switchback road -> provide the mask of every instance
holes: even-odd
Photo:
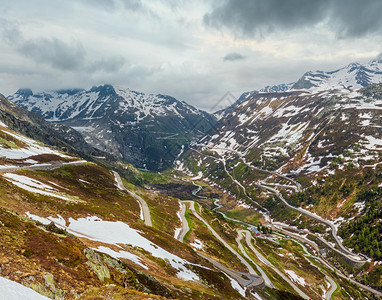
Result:
[[[129,193],[131,196],[137,200],[139,204],[141,209],[142,215],[145,225],[152,227],[152,222],[151,218],[150,211],[146,202],[144,199],[135,193],[125,188],[125,187],[122,182],[120,175],[117,172],[113,171],[113,173],[115,177],[116,182],[117,182],[119,187]]]
[[[271,263],[255,248],[253,246],[251,242],[252,237],[251,233],[247,230],[239,230],[238,232],[241,234],[245,234],[246,238],[246,242],[248,246],[256,255],[259,259],[261,261],[265,264],[270,267],[283,279],[302,297],[305,299],[310,299],[310,297],[308,296],[302,291],[285,275],[280,271]]]
[[[186,208],[186,204],[182,202],[180,202],[181,206],[180,216],[181,220],[182,226],[181,230],[177,238],[180,242],[183,242],[185,236],[190,229],[187,221],[185,217]]]
[[[208,222],[203,219],[195,210],[194,201],[188,201],[186,202],[190,203],[190,208],[195,217],[205,224],[210,231],[214,236],[216,238],[231,252],[236,256],[239,260],[248,270],[249,274],[231,270],[231,272],[237,272],[240,278],[242,274],[246,274],[246,276],[250,275],[250,278],[256,278],[256,281],[252,282],[251,287],[255,282],[256,284],[254,285],[260,286],[264,286],[264,279],[260,276],[257,275],[257,274],[251,265],[235,250],[222,238],[220,236],[211,226]],[[209,261],[211,261],[210,258]],[[214,265],[216,265],[215,262]],[[244,286],[247,287],[249,286]]]

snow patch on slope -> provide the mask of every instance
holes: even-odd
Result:
[[[36,141],[26,137],[9,131],[4,131],[9,135],[22,142],[26,144],[28,148],[6,148],[0,145],[0,156],[9,159],[24,159],[32,156],[44,154],[52,154],[66,158],[69,156],[63,154],[44,146],[39,145]]]
[[[3,300],[46,300],[50,299],[46,297],[29,288],[26,287],[16,282],[10,280],[3,277],[0,277],[0,299]]]
[[[2,175],[6,180],[19,187],[20,188],[30,192],[39,194],[53,197],[68,201],[73,201],[67,197],[58,194],[57,189],[56,189],[37,180],[25,176],[12,173],[6,173]]]
[[[306,284],[306,283],[305,279],[300,276],[297,275],[294,271],[290,270],[284,270],[287,275],[295,282],[303,286],[307,285]]]
[[[118,246],[121,244],[126,244],[135,247],[141,248],[148,252],[153,256],[167,261],[174,269],[178,270],[177,276],[182,279],[187,280],[200,280],[197,274],[187,268],[186,265],[191,263],[167,251],[143,237],[139,231],[132,228],[125,223],[119,221],[115,222],[109,221],[105,221],[95,216],[77,219],[69,218],[69,226],[65,225],[65,221],[62,217],[58,216],[58,218],[48,217],[47,221],[54,221],[59,226],[65,229],[72,234],[78,236],[108,244]],[[127,259],[131,259],[125,254],[112,253],[117,257],[123,257]],[[32,214],[28,213],[29,217],[35,218]],[[98,248],[99,252],[105,248]],[[110,248],[105,249],[110,253]],[[37,216],[40,220],[43,218]]]

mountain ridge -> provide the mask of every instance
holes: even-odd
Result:
[[[352,89],[356,90],[369,85],[382,82],[382,53],[365,64],[361,64],[356,62],[351,63],[341,68],[331,71],[323,71],[319,70],[306,72],[295,82],[285,84],[285,83],[267,86],[258,90],[255,90],[243,93],[236,102],[238,104],[246,97],[251,94],[262,93],[282,92],[302,90],[313,93],[321,91],[330,90]]]
[[[8,97],[13,102],[43,117],[50,122],[63,123],[81,132],[87,142],[100,150],[105,151],[134,164],[139,167],[144,169],[161,170],[170,167],[183,146],[196,137],[208,131],[216,121],[215,117],[184,102],[167,95],[148,95],[128,89],[106,85],[95,86],[88,90],[80,89],[62,90],[50,92],[43,92],[35,94],[30,90],[22,89]]]
[[[79,133],[71,128],[62,124],[51,124],[47,122],[41,117],[34,113],[20,107],[11,102],[0,93],[0,119],[10,128],[39,141],[65,150],[85,158],[89,159],[93,156],[109,156],[109,155],[89,145]]]

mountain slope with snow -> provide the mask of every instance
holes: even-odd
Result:
[[[382,240],[379,226],[381,206],[382,178],[381,174],[382,152],[382,84],[374,84],[358,90],[348,89],[341,89],[322,91],[293,91],[274,93],[260,93],[248,94],[219,120],[213,132],[192,145],[191,149],[178,164],[180,168],[187,168],[195,174],[202,172],[204,178],[235,195],[240,199],[245,199],[273,218],[309,230],[317,230],[317,225],[308,225],[306,219],[287,211],[287,207],[270,193],[276,187],[283,190],[283,197],[296,207],[302,207],[336,224],[339,233],[347,246],[355,248],[355,253],[360,253],[378,261],[382,258],[378,243]],[[366,224],[372,224],[366,233],[361,232]],[[376,280],[373,284],[378,287],[381,280]],[[322,229],[320,233],[324,235],[328,232]]]
[[[375,59],[363,65],[358,63],[352,63],[344,67],[334,71],[329,72],[317,71],[311,71],[304,74],[291,88],[292,90],[305,89],[313,89],[317,91],[340,89],[358,89],[373,84],[382,82],[382,56],[380,56]]]
[[[41,117],[11,102],[2,95],[0,93],[0,121],[9,128],[40,142],[56,147],[73,154],[89,159],[90,155],[101,156],[107,156],[109,155],[93,147],[86,142],[80,133],[63,124],[52,124],[47,122]]]
[[[295,174],[314,172],[328,168],[333,158],[340,155],[347,161],[359,164],[363,161],[379,159],[379,153],[382,149],[381,121],[380,116],[382,108],[382,103],[376,91],[382,89],[381,85],[372,85],[357,92],[349,89],[309,93],[305,91],[294,91],[275,93],[263,93],[249,94],[219,121],[213,132],[199,141],[199,145],[208,149],[218,149],[223,153],[236,151],[244,157],[250,157],[253,163],[264,168],[272,170],[278,169]]]
[[[215,122],[215,118],[207,113],[169,96],[161,95],[149,95],[122,88],[105,85],[86,90],[66,90],[38,93],[34,94],[31,90],[20,90],[8,98],[13,102],[42,116],[49,122],[57,122],[67,124],[82,133],[88,143],[101,150],[111,153],[132,163],[139,167],[154,170],[160,170],[169,167],[184,145],[196,137],[208,131]]]
[[[98,298],[133,299],[187,299],[196,294],[199,299],[243,299],[232,285],[231,280],[197,255],[193,249],[172,237],[180,224],[177,214],[179,207],[178,199],[144,189],[129,183],[129,191],[116,182],[116,175],[104,167],[64,153],[23,135],[0,121],[0,232],[0,299],[46,299],[41,294],[51,299]],[[147,201],[152,224],[148,225],[141,220],[141,207],[132,191],[138,192],[142,201]]]
[[[282,168],[296,174],[321,170],[336,156],[349,148],[353,148],[355,144],[359,145],[352,155],[366,160],[378,157],[374,152],[380,150],[381,144],[380,125],[380,113],[382,106],[379,93],[381,89],[382,75],[382,54],[365,65],[354,63],[335,71],[327,72],[319,71],[306,73],[295,83],[267,87],[261,90],[244,93],[235,103],[220,114],[219,122],[212,132],[201,140],[203,145],[209,148],[218,148],[238,151],[244,156],[250,156],[258,164],[271,169]],[[292,158],[303,148],[305,152],[303,156],[291,163]]]
[[[333,71],[308,71],[300,78],[295,82],[292,83],[267,86],[261,89],[243,93],[234,106],[241,103],[244,98],[251,94],[262,93],[273,93],[293,91],[303,90],[307,92],[312,93],[334,90],[344,90],[348,89],[357,90],[372,84],[382,83],[382,52],[381,54],[367,63],[363,64],[357,63],[350,63],[349,65]],[[231,107],[226,109],[230,111]]]
[[[0,290],[1,298],[4,299],[22,300],[26,299],[33,300],[47,300],[50,298],[45,297],[31,289],[24,286],[16,282],[7,279],[2,277],[0,277]]]

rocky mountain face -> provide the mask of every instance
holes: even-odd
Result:
[[[86,90],[64,90],[34,94],[31,90],[20,90],[8,97],[11,101],[43,117],[49,122],[62,123],[70,126],[80,132],[88,143],[101,150],[115,155],[134,164],[138,167],[153,170],[162,170],[169,167],[180,152],[183,146],[193,139],[207,132],[215,124],[215,118],[211,115],[195,108],[170,96],[160,95],[147,95],[127,89],[105,85]]]
[[[97,298],[106,299],[244,299],[244,289],[232,285],[230,278],[211,266],[209,262],[196,254],[195,250],[177,239],[181,222],[179,213],[180,203],[178,199],[144,189],[129,183],[130,190],[125,189],[118,174],[93,162],[86,161],[61,149],[51,147],[39,141],[30,138],[11,128],[19,128],[40,137],[53,133],[51,126],[41,119],[41,128],[34,124],[28,115],[36,120],[40,119],[2,98],[0,102],[0,229],[0,299],[93,299]],[[143,216],[141,202],[150,209]],[[226,256],[224,261],[232,261],[232,257]],[[62,142],[56,133],[57,145]],[[142,218],[151,221],[143,223]]]
[[[381,87],[378,83],[382,82],[382,56],[377,57],[365,65],[354,63],[335,71],[327,72],[318,71],[306,73],[295,83],[263,88],[261,91],[245,92],[233,105],[225,110],[214,131],[208,136],[204,137],[201,141],[205,146],[238,151],[244,156],[250,156],[255,164],[274,170],[278,169],[295,174],[314,172],[327,167],[333,157],[340,155],[344,152],[352,152],[353,162],[358,163],[354,158],[367,159],[377,159],[381,148],[381,126],[380,113],[382,106],[379,94]],[[300,153],[303,148],[305,153]],[[296,157],[296,152],[301,154]]]
[[[259,92],[269,93],[276,92],[282,92],[290,90],[295,84],[295,82],[287,84],[282,84],[270,86],[267,86],[259,90]]]
[[[11,129],[21,133],[31,138],[74,154],[84,157],[90,158],[90,156],[107,156],[109,155],[89,145],[79,133],[70,127],[63,124],[50,124],[41,117],[11,102],[2,95],[0,93],[0,120]]]
[[[312,92],[343,89],[351,89],[355,90],[373,84],[382,82],[382,54],[381,54],[366,64],[352,63],[335,71],[308,71],[300,78],[295,82],[292,83],[267,86],[261,89],[243,93],[239,99],[237,104],[241,102],[248,94],[281,92],[301,90],[308,90]]]
[[[378,221],[381,215],[382,203],[378,198],[382,191],[381,165],[382,161],[382,84],[367,84],[379,80],[379,70],[372,73],[364,66],[350,66],[342,71],[330,72],[321,77],[322,81],[315,81],[317,86],[301,90],[293,88],[288,91],[267,93],[247,93],[231,107],[227,109],[212,132],[192,145],[192,149],[179,164],[196,173],[201,172],[211,183],[216,184],[238,197],[260,203],[264,211],[268,210],[272,218],[278,219],[309,230],[316,227],[291,212],[286,213],[286,207],[270,197],[269,189],[264,194],[264,185],[288,188],[284,195],[292,205],[303,208],[325,218],[337,226],[345,244],[356,252],[378,260],[382,259],[381,250],[382,244],[381,227]],[[302,187],[292,193],[288,178]],[[368,64],[377,68],[381,61],[375,61]],[[347,78],[354,84],[344,86]],[[368,76],[361,77],[361,72],[367,72]],[[374,228],[363,232],[368,225]]]
[[[276,93],[259,93],[250,95],[220,120],[213,134],[202,139],[201,143],[209,148],[217,148],[237,151],[244,156],[249,156],[254,164],[265,168],[274,170],[278,169],[295,174],[314,172],[327,168],[334,157],[341,155],[356,164],[360,161],[378,159],[382,144],[380,112],[382,108],[382,103],[371,91],[380,89],[381,85],[374,85],[358,91],[347,90],[310,93],[303,91],[295,91]]]
[[[305,73],[297,82],[275,86],[269,86],[259,91],[246,92],[230,107],[220,113],[221,117],[213,132],[201,139],[201,143],[207,147],[235,150],[245,156],[250,156],[253,162],[266,168],[274,170],[278,169],[295,174],[306,173],[321,170],[335,157],[345,152],[352,152],[353,162],[358,163],[354,158],[366,159],[378,158],[378,152],[381,148],[381,124],[380,113],[382,106],[379,94],[382,86],[377,84],[382,82],[382,57],[379,56],[365,65],[354,63],[335,71],[327,72],[318,71]],[[295,155],[304,149],[304,155]]]

